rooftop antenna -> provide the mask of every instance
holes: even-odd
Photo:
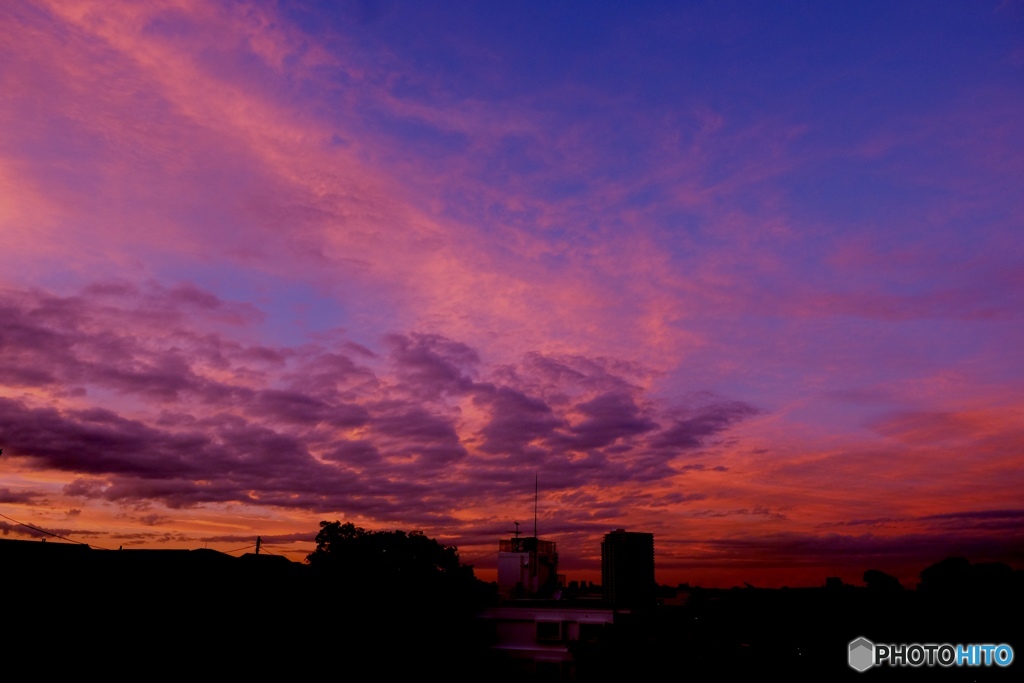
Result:
[[[534,527],[533,532],[534,538],[537,538],[537,509],[539,486],[539,479],[537,474],[535,472],[535,494],[534,517]]]
[[[515,528],[514,535],[515,533],[515,538],[518,539],[520,533],[519,528],[520,524],[518,521],[514,521]]]

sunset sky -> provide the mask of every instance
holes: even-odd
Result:
[[[18,0],[0,4],[0,533],[9,538],[40,537],[19,522],[101,548],[243,548],[260,535],[272,552],[303,560],[322,520],[344,520],[373,530],[415,529],[457,547],[481,578],[493,579],[498,539],[532,526],[536,475],[540,537],[556,541],[567,578],[600,581],[600,538],[615,528],[654,533],[659,583],[819,585],[830,575],[859,585],[865,569],[882,568],[912,586],[920,569],[950,555],[1024,565],[1024,1],[940,2],[271,2]]]

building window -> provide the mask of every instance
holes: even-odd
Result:
[[[536,634],[538,642],[557,642],[561,640],[561,623],[556,621],[538,621],[536,624]]]

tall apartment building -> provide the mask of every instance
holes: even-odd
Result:
[[[605,535],[601,544],[602,566],[602,587],[604,600],[614,607],[642,607],[654,605],[656,594],[653,533],[628,532],[623,529],[617,529]]]

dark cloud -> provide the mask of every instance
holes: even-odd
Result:
[[[0,534],[7,536],[11,534],[28,536],[34,538],[44,538],[49,536],[49,534],[34,528],[18,524],[10,524],[0,520]]]
[[[937,531],[948,531],[961,532],[970,530],[1000,532],[1024,538],[1024,510],[1016,509],[998,509],[996,510],[979,510],[936,514],[915,518],[919,521],[925,522],[933,529]]]
[[[723,517],[747,517],[751,516],[768,518],[775,520],[785,520],[788,518],[783,513],[764,506],[756,506],[752,508],[722,509],[706,509],[691,511],[690,515],[696,517],[725,518]]]
[[[275,420],[311,425],[321,422],[326,422],[336,427],[345,428],[365,425],[369,418],[369,412],[361,406],[338,403],[332,404],[320,399],[299,392],[274,390],[266,390],[257,393],[252,405],[248,409],[250,414]]]
[[[297,543],[295,542],[310,543],[315,541],[318,531],[310,531],[288,534],[261,535],[262,543],[268,545]],[[251,535],[222,535],[203,537],[199,540],[209,543],[238,543],[255,542],[255,537]]]
[[[286,354],[296,357],[296,367],[283,372],[282,377],[293,391],[317,397],[327,402],[356,400],[365,394],[377,391],[380,387],[380,381],[372,371],[354,362],[351,357],[339,352],[319,347],[311,346]]]
[[[568,430],[568,434],[552,438],[553,445],[574,450],[589,450],[611,445],[620,439],[633,437],[656,429],[658,425],[650,419],[642,415],[632,397],[624,393],[604,393],[590,400],[577,404],[574,409],[585,416],[583,420],[572,425]]]
[[[211,338],[199,338],[176,327],[182,316],[170,303],[147,300],[145,312],[100,306],[82,297],[59,298],[36,292],[10,292],[0,292],[0,312],[5,322],[0,328],[0,348],[6,361],[0,368],[0,383],[10,386],[45,386],[55,384],[63,387],[90,384],[159,401],[179,400],[186,392],[201,395],[217,388],[196,374],[192,365],[194,357],[217,358],[224,352]],[[222,398],[222,390],[214,392],[213,398]],[[154,325],[155,329],[147,330],[146,325]]]
[[[848,521],[828,522],[818,524],[817,527],[822,529],[827,528],[864,526],[875,527],[883,527],[890,526],[899,520],[887,517],[863,519],[850,520]]]
[[[652,446],[662,449],[679,450],[695,449],[701,447],[707,438],[723,432],[736,423],[759,413],[755,407],[739,401],[725,401],[703,406],[690,413],[673,416],[669,425],[651,440]]]
[[[186,454],[204,450],[210,447],[209,439],[202,434],[176,435],[160,431],[137,421],[124,418],[109,410],[95,408],[63,414],[52,408],[30,408],[18,401],[0,398],[0,432],[12,455],[32,458],[41,465],[59,470],[91,474],[124,473],[147,477],[188,477],[193,472]]]
[[[713,396],[703,395],[697,408],[659,412],[654,405],[641,405],[635,397],[643,392],[629,381],[608,371],[608,362],[590,362],[578,357],[555,359],[531,353],[520,367],[504,366],[493,377],[514,384],[518,389],[492,382],[474,386],[474,402],[488,409],[490,420],[478,434],[480,452],[503,456],[480,469],[489,471],[491,482],[502,483],[506,480],[499,469],[543,468],[550,486],[559,489],[591,483],[650,482],[673,476],[686,469],[676,469],[669,463],[683,450],[704,446],[705,440],[725,432],[734,424],[759,411],[742,402],[715,401]],[[553,381],[564,381],[563,391],[554,391]],[[569,399],[573,394],[585,398],[574,403]],[[726,471],[721,464],[712,470]],[[672,425],[662,430],[663,422]]]
[[[37,539],[60,538],[73,540],[77,537],[96,537],[103,536],[105,532],[49,527],[43,529],[29,525],[16,523],[9,523],[0,521],[0,534],[7,536],[13,534]]]
[[[1016,564],[1024,560],[1024,548],[1017,540],[1001,534],[907,534],[883,536],[872,534],[859,535],[779,533],[725,538],[700,539],[700,553],[687,550],[693,540],[671,540],[663,543],[680,547],[659,555],[659,562],[673,556],[684,567],[691,561],[723,564],[740,561],[750,568],[764,567],[811,566],[833,567],[845,565],[861,572],[869,568],[911,562],[935,562],[949,556],[964,556],[976,561],[1003,561]]]
[[[523,455],[527,446],[536,441],[548,439],[556,429],[567,426],[566,422],[555,415],[552,409],[541,399],[528,396],[522,392],[506,387],[495,387],[477,394],[476,402],[487,407],[490,414],[490,420],[480,433],[482,439],[480,447],[482,451],[490,453],[501,453]]]
[[[25,504],[29,505],[36,504],[43,502],[45,498],[43,494],[30,491],[13,491],[8,488],[0,488],[0,503],[17,504]]]
[[[945,513],[924,516],[917,518],[923,520],[948,520],[952,521],[967,520],[1013,519],[1020,519],[1024,525],[1024,510],[1020,509],[1002,509],[998,510],[986,510]]]
[[[175,287],[168,292],[167,301],[173,304],[181,304],[188,308],[196,308],[210,310],[215,310],[223,307],[223,302],[216,296],[210,292],[198,288],[190,284],[183,284]]]
[[[850,527],[863,526],[882,528],[896,526],[908,523],[926,523],[928,527],[937,531],[951,531],[958,532],[968,530],[989,531],[1001,531],[1024,535],[1024,510],[1016,509],[997,509],[965,511],[899,518],[886,517],[823,523],[818,528]]]
[[[135,317],[143,316],[148,317],[154,316],[179,321],[185,316],[193,317],[197,315],[223,323],[242,325],[260,322],[263,318],[262,312],[250,304],[224,301],[211,292],[188,282],[183,282],[168,288],[152,281],[139,286],[123,281],[107,281],[89,285],[81,291],[84,297],[105,304],[132,311]]]
[[[166,402],[176,400],[186,391],[201,391],[204,383],[192,370],[190,363],[181,353],[170,351],[149,359],[137,358],[133,362],[127,357],[121,358],[120,365],[112,363],[80,365],[81,374],[76,379],[115,388],[122,392],[147,396]]]
[[[390,356],[398,370],[398,374],[411,392],[420,397],[434,397],[445,394],[463,394],[475,385],[470,375],[479,363],[479,357],[476,351],[465,345],[438,335],[413,333],[409,335],[389,335],[386,340],[391,348]]]
[[[343,347],[367,358],[376,358],[377,354],[364,346],[350,341],[346,341]]]
[[[704,500],[708,498],[708,494],[700,492],[687,493],[679,492],[674,492],[659,496],[658,500],[650,502],[652,506],[661,507]]]
[[[108,480],[108,482],[92,479],[84,479],[80,478],[75,480],[64,486],[63,491],[67,495],[85,498],[97,498],[101,497],[105,488],[110,485]]]
[[[339,443],[332,449],[322,454],[323,460],[346,464],[356,467],[362,467],[375,465],[381,462],[381,454],[375,445],[371,442],[362,440],[344,441]]]
[[[242,363],[254,363],[262,365],[268,365],[276,368],[280,368],[284,366],[287,359],[290,354],[284,351],[261,346],[251,346],[249,347],[239,348],[236,353],[237,360]]]
[[[642,368],[613,359],[527,354],[520,363],[492,369],[483,382],[480,356],[474,348],[440,335],[412,333],[387,336],[382,354],[329,334],[306,346],[279,348],[241,344],[222,332],[204,331],[203,325],[242,324],[260,317],[187,283],[170,288],[105,281],[70,297],[14,290],[0,291],[0,310],[8,319],[0,331],[0,348],[11,361],[0,366],[0,386],[48,388],[50,400],[10,395],[0,398],[0,439],[10,456],[32,466],[68,474],[64,495],[113,503],[144,513],[153,501],[175,509],[212,503],[272,506],[437,524],[455,523],[450,510],[518,492],[533,473],[543,472],[546,490],[564,492],[593,485],[610,492],[624,483],[650,484],[679,474],[670,461],[681,450],[698,446],[754,412],[747,404],[707,399],[697,408],[668,410],[644,397]],[[663,492],[641,500],[617,492],[610,505],[574,512],[578,520],[612,520],[635,504],[651,508],[695,500],[704,494]],[[482,419],[471,433],[460,408],[468,400]],[[164,522],[158,512],[136,517],[147,526]]]
[[[149,514],[138,518],[140,522],[147,526],[157,526],[172,520],[166,516],[155,514]]]
[[[453,419],[435,414],[416,404],[399,401],[376,404],[373,408],[374,415],[369,424],[372,430],[372,435],[382,454],[393,464],[400,464],[404,458],[414,458],[413,464],[429,470],[447,466],[466,457],[468,452],[462,444]]]

